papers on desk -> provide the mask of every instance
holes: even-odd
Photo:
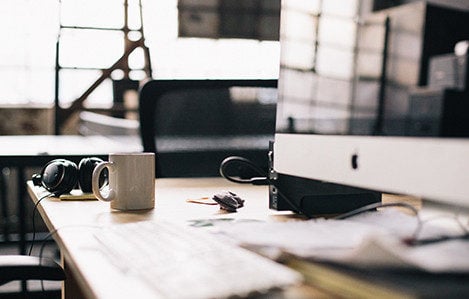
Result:
[[[329,261],[342,263],[360,267],[385,267],[407,269],[418,269],[433,272],[469,272],[469,240],[454,240],[419,246],[409,247],[403,243],[402,239],[413,235],[418,225],[417,218],[394,210],[384,210],[377,212],[371,212],[353,217],[346,220],[332,220],[320,219],[305,221],[277,222],[273,223],[261,222],[222,223],[216,226],[215,232],[231,238],[243,246],[271,254],[287,253],[293,255],[318,261]],[[461,228],[435,225],[431,223],[424,223],[418,238],[425,238],[461,234]]]

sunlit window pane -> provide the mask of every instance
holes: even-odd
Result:
[[[282,26],[281,30],[282,30],[281,34],[289,39],[293,39],[299,41],[311,43],[315,43],[314,42],[316,38],[316,33],[318,21],[318,17],[311,14],[307,14],[303,12],[287,10],[282,13],[282,17],[285,21],[286,26]]]
[[[101,74],[99,71],[79,70],[63,70],[60,79],[60,84],[61,88],[59,97],[60,97],[62,106],[68,106],[73,101],[80,97]],[[111,81],[107,80],[98,87],[88,98],[86,102],[87,106],[110,106],[112,102],[111,90],[112,91]]]
[[[356,24],[353,20],[341,18],[325,16],[321,18],[319,28],[319,42],[342,47],[350,51],[354,49],[356,41],[356,35],[357,29]]]
[[[124,25],[124,0],[2,0],[0,12],[0,25],[2,29],[2,38],[7,41],[0,48],[0,103],[46,103],[52,105],[54,101],[56,42],[60,32],[59,62],[61,67],[59,86],[59,97],[61,105],[66,106],[81,95],[101,75],[101,71],[70,70],[66,67],[108,68],[118,60],[124,52],[123,34],[121,31],[60,28],[59,25],[89,27],[120,28]],[[142,0],[145,43],[149,46],[154,78],[277,78],[279,68],[279,43],[236,39],[204,39],[178,38],[178,19],[177,0],[156,1],[152,0]],[[112,80],[107,80],[85,101],[87,106],[112,106]],[[145,79],[145,74],[140,70],[144,65],[144,55],[140,48],[129,56],[130,78],[137,80]],[[141,25],[139,0],[129,0],[128,24],[130,29],[139,29]]]
[[[43,0],[39,1],[27,0],[2,0],[0,12],[0,28],[2,28],[2,44],[0,48],[0,79],[2,83],[0,87],[0,103],[19,103],[42,102],[53,103],[54,77],[55,45],[58,29],[58,0]]]
[[[124,11],[123,0],[61,0],[61,24],[68,26],[96,27],[115,28],[121,28],[124,24]]]
[[[321,47],[318,51],[318,58],[317,69],[318,73],[324,76],[331,76],[336,78],[347,79],[351,79],[353,75],[353,63],[354,53],[330,47]]]
[[[326,1],[322,1],[322,12],[326,14],[336,15],[337,16],[350,17],[354,17],[357,15],[359,7],[359,0],[328,0]]]
[[[53,71],[46,69],[32,69],[28,68],[24,69],[18,68],[11,69],[7,68],[0,70],[0,82],[2,82],[0,90],[0,103],[19,103],[23,104],[39,102],[44,103],[52,103],[54,97],[53,93],[54,89],[54,82]]]
[[[124,50],[123,32],[92,30],[83,30],[63,29],[60,41],[60,57],[59,61],[61,66],[78,67],[87,67],[108,68],[123,54]]]
[[[316,14],[320,12],[321,6],[321,2],[325,2],[324,1],[318,0],[312,0],[308,1],[302,0],[283,0],[282,3],[282,7],[287,8],[293,10],[301,11],[307,13]]]
[[[139,1],[137,0],[129,0],[128,3],[128,25],[130,29],[135,30],[139,29],[141,26],[140,10],[139,5]]]

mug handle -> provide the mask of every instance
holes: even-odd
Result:
[[[99,184],[99,180],[101,173],[104,169],[104,168],[108,168],[109,173],[114,171],[114,166],[112,162],[105,161],[98,164],[93,171],[92,178],[92,191],[94,195],[98,200],[108,202],[112,201],[115,197],[116,194],[114,190],[112,190],[109,184],[109,192],[104,193],[106,194],[101,193],[100,187]]]

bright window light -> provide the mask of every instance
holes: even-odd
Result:
[[[59,24],[70,26],[120,28],[124,25],[123,0],[40,0],[2,0],[2,8],[0,12],[0,23],[5,41],[0,48],[0,104],[16,104],[27,105],[42,104],[53,105],[54,100],[56,40],[59,35]],[[142,0],[143,10],[143,22],[146,44],[150,50],[154,78],[176,79],[181,78],[277,78],[279,69],[279,56],[280,48],[278,42],[234,39],[177,38],[178,22],[177,0],[154,1],[150,0]],[[92,30],[62,29],[60,37],[60,65],[66,67],[106,68],[113,64],[123,53],[123,32]],[[100,71],[88,70],[65,70],[60,71],[59,96],[62,105],[66,106],[80,96],[99,75]],[[107,107],[112,105],[112,82],[108,79],[87,99],[86,106]],[[144,65],[143,51],[137,49],[129,58],[130,67],[137,69],[130,74],[135,80],[143,79],[142,72],[137,70]],[[136,29],[140,28],[139,0],[129,0],[129,28]]]

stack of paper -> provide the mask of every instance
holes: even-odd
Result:
[[[365,213],[346,220],[333,220],[319,219],[304,221],[278,222],[258,222],[222,223],[216,226],[216,232],[233,239],[241,245],[265,252],[286,253],[317,261],[329,261],[356,266],[415,269],[423,270],[431,272],[469,273],[469,242],[465,240],[453,240],[418,246],[408,246],[402,241],[416,236],[420,239],[434,238],[465,233],[461,227],[454,219],[445,219],[453,226],[435,225],[431,222],[424,222],[419,230],[419,223],[416,217],[394,210],[387,210]]]

